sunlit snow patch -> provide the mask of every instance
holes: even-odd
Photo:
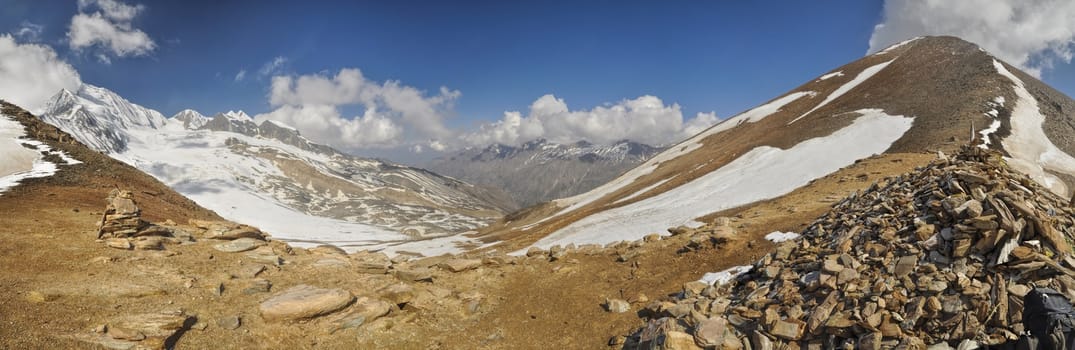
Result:
[[[775,243],[779,243],[795,239],[801,236],[797,233],[791,232],[784,232],[776,231],[766,235],[764,238]]]
[[[830,94],[819,104],[810,110],[788,123],[789,125],[801,119],[850,91],[882,70],[895,60],[891,60],[866,68],[861,72],[852,80],[844,84],[835,90]]]
[[[990,136],[997,131],[998,131],[1001,126],[1001,121],[998,119],[999,115],[998,107],[1003,107],[1004,103],[1004,96],[999,96],[988,103],[988,104],[994,108],[983,114],[994,119],[991,123],[989,127],[980,131],[979,132],[982,142],[982,143],[977,146],[984,149],[988,149],[991,142]]]
[[[892,45],[884,49],[877,53],[875,54],[879,55],[886,54],[892,51],[910,43],[917,40],[921,39],[923,37],[917,37],[909,39],[908,39],[898,43]]]
[[[845,75],[841,71],[837,71],[835,72],[829,73],[822,76],[818,78],[818,81],[826,80],[835,77],[841,76]]]
[[[704,274],[702,278],[698,281],[711,285],[715,285],[717,286],[725,284],[731,281],[740,275],[750,271],[754,267],[750,266],[737,266],[718,272],[712,272]]]
[[[1002,140],[1003,147],[1012,157],[1004,157],[1009,165],[1027,175],[1056,194],[1067,196],[1068,192],[1067,185],[1058,177],[1048,171],[1075,174],[1075,159],[1060,149],[1048,139],[1043,129],[1045,118],[1040,112],[1036,98],[1027,90],[1022,81],[1005,68],[999,61],[993,60],[994,66],[999,73],[1013,82],[1013,86],[1017,99],[1012,108],[1010,120],[1011,130],[1011,135]]]
[[[44,154],[56,155],[64,161],[64,165],[78,164],[82,162],[72,158],[63,152],[55,150],[39,141],[20,138],[26,135],[24,129],[21,124],[7,116],[0,114],[0,193],[5,191],[19,184],[22,179],[47,177],[56,173],[58,169],[57,164],[51,162],[44,159]]]
[[[696,218],[715,212],[766,199],[778,197],[804,185],[815,179],[833,172],[858,160],[885,151],[911,127],[913,119],[900,116],[889,116],[877,108],[855,111],[861,115],[848,126],[827,136],[806,140],[786,150],[767,146],[757,147],[722,167],[673,189],[633,203],[593,214],[571,224],[536,242],[534,246],[546,249],[554,245],[579,244],[603,244],[623,240],[636,240],[647,234],[666,232],[666,228],[695,223]]]
[[[633,183],[641,177],[651,173],[662,164],[694,151],[703,146],[702,141],[708,137],[747,122],[753,123],[759,121],[772,114],[777,112],[785,105],[805,96],[813,96],[817,93],[810,91],[801,91],[792,93],[732,117],[655,156],[641,165],[636,167],[617,178],[588,192],[571,197],[555,200],[554,203],[565,208],[534,224],[536,224],[582,207]]]

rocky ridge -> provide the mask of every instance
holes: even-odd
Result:
[[[478,185],[501,189],[509,195],[517,207],[525,207],[555,199],[579,194],[601,185],[659,153],[664,149],[626,140],[607,145],[598,145],[583,141],[567,144],[555,143],[539,139],[516,146],[495,144],[482,148],[470,148],[435,159],[427,165],[433,171]]]
[[[649,320],[645,327],[626,339],[625,348],[651,349],[740,348],[760,349],[809,348],[915,349],[1007,345],[1023,332],[1021,299],[1034,285],[1052,287],[1075,299],[1075,262],[1071,251],[1073,210],[1068,201],[1049,192],[1024,175],[1008,169],[997,152],[968,147],[952,159],[945,156],[914,173],[889,178],[834,205],[830,212],[816,220],[798,239],[784,242],[729,285],[710,285],[690,281],[674,299],[653,302],[643,311]]]

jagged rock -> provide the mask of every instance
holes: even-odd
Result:
[[[189,327],[188,321],[192,320],[191,316],[179,311],[168,311],[170,312],[152,313],[124,316],[109,323],[107,334],[111,337],[118,340],[137,341],[136,347],[152,349],[163,349],[166,341],[184,328]]]
[[[253,251],[245,254],[245,256],[251,261],[259,263],[273,265],[278,266],[283,264],[283,260],[279,255],[258,251]]]
[[[143,236],[137,238],[133,240],[133,247],[137,250],[159,250],[163,249],[164,239],[158,236]]]
[[[105,240],[106,246],[113,248],[127,250],[131,249],[132,245],[129,239],[123,238],[110,238]]]
[[[347,255],[346,251],[336,246],[332,245],[321,245],[308,249],[312,253],[327,255]]]
[[[386,274],[392,265],[391,261],[386,254],[380,252],[374,253],[363,252],[361,253],[357,253],[351,256],[354,263],[354,267],[359,273],[376,274]]]
[[[1075,241],[1075,208],[1025,176],[1008,168],[994,152],[969,146],[956,156],[939,160],[908,174],[887,178],[834,204],[831,210],[810,224],[796,241],[781,244],[728,286],[699,293],[689,287],[669,300],[656,301],[647,308],[655,318],[637,333],[638,344],[652,344],[653,335],[677,331],[691,332],[700,346],[717,347],[711,318],[727,320],[725,339],[750,339],[750,349],[845,347],[868,349],[925,349],[927,342],[937,347],[960,344],[962,349],[995,345],[1013,339],[1024,331],[1022,298],[1029,290],[1028,285],[1050,286],[1075,298],[1075,258],[1068,242]],[[655,325],[663,325],[666,331],[654,332]]]
[[[663,345],[657,349],[666,350],[703,350],[695,344],[693,336],[684,332],[676,331],[670,331],[665,334]]]
[[[213,248],[219,251],[232,253],[248,251],[256,248],[265,244],[264,241],[252,238],[241,238],[214,245]]]
[[[272,283],[268,280],[262,279],[258,279],[251,282],[247,287],[242,290],[242,293],[246,295],[250,295],[262,293],[267,293],[271,291]]]
[[[528,257],[536,257],[540,256],[542,257],[547,256],[547,252],[544,250],[540,248],[536,247],[531,247],[527,250],[526,255]]]
[[[409,268],[401,268],[392,270],[396,277],[402,281],[412,282],[419,281],[432,281],[433,278],[431,269],[422,267],[411,267]]]
[[[335,329],[355,328],[369,323],[389,313],[391,309],[391,304],[382,300],[375,299],[367,297],[360,297],[355,300],[354,304],[349,311],[331,322],[335,325]]]
[[[725,334],[727,330],[727,320],[718,316],[717,318],[708,318],[699,323],[695,328],[694,334],[694,338],[697,345],[706,348],[719,346],[725,342]]]
[[[267,321],[289,321],[316,317],[337,311],[350,304],[355,299],[351,293],[341,289],[326,289],[305,285],[299,285],[290,288],[270,298],[259,305],[261,316]]]
[[[239,225],[237,227],[226,230],[211,230],[207,231],[206,238],[212,239],[231,240],[242,238],[248,238],[260,240],[265,240],[265,234],[257,228],[245,225]]]
[[[479,259],[470,259],[454,258],[437,265],[441,268],[447,270],[451,272],[461,272],[474,269],[479,267],[482,265],[482,261]]]
[[[241,267],[234,275],[239,278],[254,278],[266,270],[265,265],[259,264],[248,264]]]
[[[415,296],[415,289],[409,285],[401,283],[395,283],[378,290],[378,293],[382,299],[396,305],[402,305],[411,302]]]

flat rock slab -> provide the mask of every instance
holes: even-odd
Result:
[[[259,307],[262,317],[267,321],[287,321],[311,318],[331,313],[341,309],[348,305],[354,300],[354,296],[349,292],[341,289],[326,289],[305,285],[298,285],[282,292],[261,303]]]
[[[439,264],[440,268],[453,272],[460,272],[469,270],[474,269],[482,265],[482,261],[479,259],[451,259]]]
[[[238,252],[242,252],[252,250],[260,246],[265,244],[265,242],[254,238],[240,238],[234,240],[214,245],[214,249],[224,252],[229,252],[233,253]]]

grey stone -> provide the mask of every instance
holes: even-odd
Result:
[[[334,312],[341,309],[354,301],[354,297],[350,292],[340,289],[326,289],[305,285],[299,285],[290,288],[273,296],[259,305],[261,316],[267,321],[287,321],[311,318]]]

